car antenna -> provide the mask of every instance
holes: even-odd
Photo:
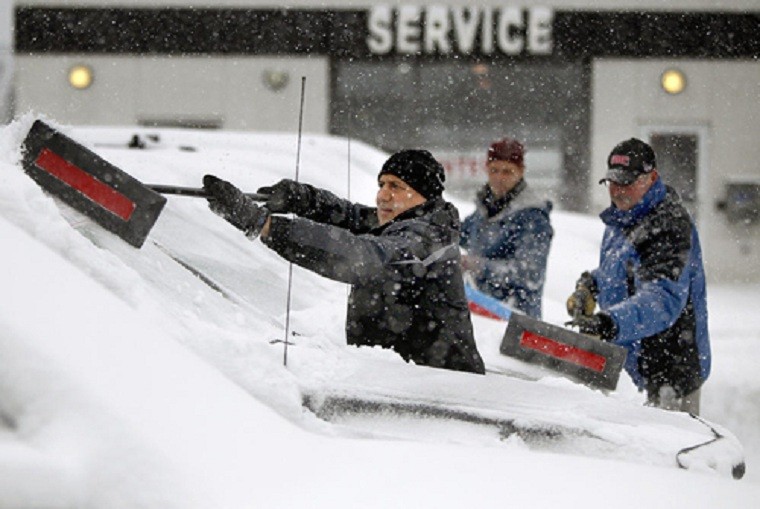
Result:
[[[290,318],[291,300],[293,261],[289,262],[288,278],[287,299],[286,309],[285,332],[283,358],[283,364],[287,367],[287,359],[290,330]],[[295,181],[299,182],[299,172],[302,132],[304,101],[306,76],[302,76],[301,85],[299,115],[297,143],[297,149],[295,171]]]

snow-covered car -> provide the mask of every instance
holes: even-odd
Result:
[[[408,503],[420,500],[439,507],[464,503],[453,491],[459,464],[482,473],[462,487],[495,504],[498,489],[485,487],[494,468],[508,470],[513,479],[529,484],[532,473],[562,465],[565,476],[611,481],[615,469],[666,489],[681,485],[688,501],[730,493],[741,500],[756,500],[760,486],[701,480],[742,477],[745,451],[736,436],[722,426],[701,417],[646,407],[627,378],[613,391],[596,390],[498,353],[506,323],[474,316],[478,345],[488,368],[484,376],[411,365],[387,349],[346,346],[344,336],[346,286],[289,266],[259,242],[252,242],[208,211],[205,200],[172,196],[139,250],[42,191],[21,169],[19,146],[33,119],[24,117],[1,130],[0,234],[6,244],[2,257],[6,273],[0,304],[0,506],[100,507],[136,504],[146,507],[332,506],[361,501],[378,506],[399,505],[399,491],[388,492],[388,483],[401,488]],[[124,128],[60,128],[140,181],[198,187],[203,173],[214,172],[250,190],[292,176],[296,139],[289,135]],[[366,203],[373,202],[377,171],[386,155],[356,141],[351,148],[351,190],[345,188],[346,139],[307,135],[303,141],[303,179]],[[128,148],[134,135],[146,139],[140,148]],[[596,256],[591,250],[579,256],[578,265]],[[681,469],[718,474],[685,476]],[[566,280],[573,281],[576,266],[569,264]],[[584,507],[609,507],[609,500],[602,500]],[[582,489],[569,481],[564,490]],[[516,456],[524,467],[511,465]]]

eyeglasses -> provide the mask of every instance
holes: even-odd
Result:
[[[637,175],[635,179],[629,183],[625,184],[612,181],[612,183],[618,186],[619,187],[630,187],[643,179],[641,178],[648,175],[648,173],[642,173],[638,175]],[[603,182],[605,186],[609,187],[610,181],[610,180],[605,179]]]

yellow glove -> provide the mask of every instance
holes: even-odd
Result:
[[[568,314],[573,317],[582,316],[593,316],[596,305],[596,301],[594,296],[595,282],[590,273],[584,272],[581,277],[577,282],[575,291],[568,297],[566,304]]]

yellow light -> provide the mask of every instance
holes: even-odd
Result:
[[[90,67],[83,65],[78,65],[73,67],[69,70],[68,79],[71,86],[76,89],[82,90],[87,88],[92,84],[93,78],[93,73]]]
[[[685,75],[679,70],[675,69],[669,69],[662,74],[661,79],[661,86],[667,93],[675,95],[680,93],[685,89],[686,83]]]

